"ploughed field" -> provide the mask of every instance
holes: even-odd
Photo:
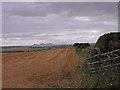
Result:
[[[5,88],[35,88],[42,87],[42,86],[50,83],[55,82],[58,80],[60,80],[66,77],[68,77],[69,73],[69,72],[73,70],[77,64],[79,60],[79,58],[76,53],[74,49],[72,48],[66,48],[62,49],[47,50],[43,51],[30,52],[10,53],[2,53],[2,87]]]

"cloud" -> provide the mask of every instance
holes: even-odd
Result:
[[[88,17],[80,17],[76,16],[76,17],[73,18],[80,21],[87,21],[87,22],[92,20]]]
[[[65,44],[72,44],[75,42],[92,42],[90,43],[96,42],[100,35],[110,32],[114,32],[118,31],[118,17],[117,2],[103,2],[95,3],[91,2],[86,3],[82,2],[68,2],[70,3],[65,2],[61,2],[57,3],[57,2],[52,3],[48,2],[20,2],[21,3],[15,2],[12,3],[8,2],[4,2],[2,6],[2,10],[3,16],[2,15],[3,39],[3,45],[27,45],[37,43],[44,43]]]

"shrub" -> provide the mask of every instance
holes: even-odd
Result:
[[[81,49],[85,48],[91,45],[88,44],[90,43],[74,43],[74,45],[73,46],[78,48]]]
[[[100,49],[103,53],[114,50],[119,49],[120,49],[120,32],[115,32],[117,33],[111,33],[105,34],[102,36],[100,36],[100,37],[96,43],[95,46],[96,47],[100,48]]]

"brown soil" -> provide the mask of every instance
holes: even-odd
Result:
[[[75,65],[77,64],[79,59],[73,48],[67,48],[65,49],[59,49],[51,50],[39,51],[33,52],[15,53],[3,53],[2,56],[2,80],[3,78],[2,83],[3,83],[2,86],[4,88],[33,88],[40,87],[43,85],[59,80],[67,77],[68,75],[69,77],[69,72],[74,69]]]

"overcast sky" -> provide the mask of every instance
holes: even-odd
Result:
[[[95,43],[99,37],[105,33],[112,32],[117,32],[118,30],[118,3],[116,2],[90,2],[70,2],[62,2],[55,3],[55,2],[50,3],[46,2],[22,2],[24,3],[16,2],[4,2],[2,5],[2,41],[3,45],[29,45],[43,43],[64,44],[72,44],[76,42],[82,42]]]

